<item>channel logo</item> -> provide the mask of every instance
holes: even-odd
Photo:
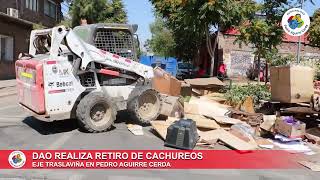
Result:
[[[11,152],[8,158],[8,161],[10,165],[14,168],[19,168],[23,167],[26,161],[26,157],[24,153],[20,151],[15,151]]]
[[[300,36],[307,32],[310,26],[310,18],[308,14],[302,9],[298,8],[292,8],[285,12],[285,14],[283,15],[281,23],[283,28],[286,33],[292,36]]]
[[[304,22],[301,17],[301,14],[297,14],[293,16],[291,16],[289,17],[288,22],[290,28],[294,30],[294,29],[299,28],[301,28],[303,26]]]

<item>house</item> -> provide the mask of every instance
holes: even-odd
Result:
[[[29,36],[34,24],[39,24],[46,27],[52,27],[61,21],[62,17],[61,8],[61,4],[62,0],[0,0],[0,44],[0,79],[5,79],[14,78],[15,76],[14,64],[16,59],[18,58],[19,53],[24,52],[28,52],[29,40]]]

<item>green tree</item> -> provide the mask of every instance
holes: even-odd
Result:
[[[72,25],[73,27],[79,25],[81,19],[86,19],[88,23],[108,22],[123,23],[127,22],[127,18],[126,13],[124,9],[123,4],[121,0],[114,0],[110,1],[104,0],[73,0],[71,4],[70,11],[70,12],[72,19]]]
[[[127,14],[124,7],[122,0],[112,0],[112,4],[111,4],[113,9],[112,22],[121,23],[127,23]]]
[[[165,19],[169,27],[172,31],[174,39],[176,43],[175,49],[175,53],[177,57],[187,61],[195,58],[200,47],[205,41],[209,42],[210,29],[216,29],[211,31],[212,34],[217,30],[218,32],[240,23],[244,17],[251,16],[253,13],[253,5],[256,3],[252,0],[196,0],[150,0],[154,6],[157,13]],[[214,52],[216,46],[207,49]]]
[[[309,31],[309,39],[312,45],[320,47],[320,9],[319,9],[314,13],[313,18],[313,22],[312,20],[311,24]]]
[[[240,34],[235,42],[235,43],[239,43],[240,47],[244,42],[244,44],[253,46],[255,55],[257,59],[258,63],[258,81],[260,81],[260,66],[261,58],[266,58],[267,62],[273,59],[268,57],[270,57],[270,53],[276,54],[277,50],[277,46],[282,42],[283,31],[280,25],[281,19],[283,14],[285,10],[284,5],[288,4],[287,0],[266,0],[261,4],[257,4],[255,8],[259,15],[244,20],[242,24],[239,26]],[[268,71],[266,68],[266,72]]]
[[[148,44],[155,55],[163,56],[167,57],[174,56],[174,52],[175,44],[171,30],[168,29],[165,25],[165,23],[163,19],[159,17],[157,17],[154,23],[150,24],[150,30],[152,34],[152,38],[148,41]]]
[[[72,20],[70,19],[65,19],[61,21],[58,25],[63,25],[67,27],[72,27]]]

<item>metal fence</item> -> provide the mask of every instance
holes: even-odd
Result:
[[[134,59],[134,45],[132,37],[130,33],[131,32],[122,31],[110,29],[99,29],[96,31],[96,35],[94,41],[96,47],[103,50],[119,55],[126,58]]]

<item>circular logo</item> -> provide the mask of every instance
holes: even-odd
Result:
[[[26,161],[26,157],[24,153],[20,151],[14,151],[9,155],[8,160],[9,164],[14,168],[19,168],[23,167]]]
[[[293,36],[300,36],[307,32],[310,26],[310,18],[308,14],[302,9],[298,8],[292,8],[285,12],[285,13],[282,18],[282,26],[285,32],[290,35]]]

